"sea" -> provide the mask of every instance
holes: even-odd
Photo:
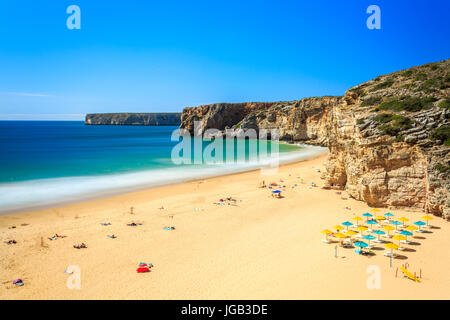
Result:
[[[0,214],[4,214],[58,206],[64,204],[92,199],[149,188],[267,167],[273,164],[275,155],[280,164],[307,159],[326,152],[326,148],[269,142],[262,148],[259,142],[251,140],[244,141],[245,151],[243,156],[239,156],[237,142],[232,149],[223,146],[222,153],[212,147],[210,140],[194,137],[191,141],[191,152],[186,148],[177,154],[185,161],[174,161],[174,146],[180,148],[182,141],[174,126],[127,126],[85,125],[83,121],[0,121]],[[228,161],[204,162],[194,161],[199,149],[201,156],[207,149],[211,156],[224,161],[228,153]],[[193,141],[197,142],[196,153]]]

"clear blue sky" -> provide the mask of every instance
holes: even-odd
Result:
[[[0,4],[0,119],[81,119],[86,112],[165,112],[180,111],[183,107],[220,102],[265,101],[293,100],[308,96],[341,95],[350,87],[379,75],[421,64],[450,58],[450,25],[448,21],[450,0],[407,1],[355,0],[340,1],[234,0],[180,1],[20,0],[2,0]],[[81,7],[81,30],[68,30],[66,26],[66,9],[71,3]],[[376,3],[381,9],[381,30],[369,30],[366,26],[366,7]]]

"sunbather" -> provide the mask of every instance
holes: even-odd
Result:
[[[80,244],[72,246],[77,249],[86,248],[87,248],[87,245],[84,243],[82,243]]]

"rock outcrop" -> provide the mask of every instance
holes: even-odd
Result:
[[[201,131],[211,128],[222,130],[229,128],[253,129],[257,130],[279,128],[280,140],[293,141],[329,146],[329,153],[323,178],[334,188],[345,189],[350,196],[376,207],[404,207],[421,210],[450,219],[450,180],[450,130],[449,126],[450,106],[450,59],[384,75],[350,89],[343,97],[306,98],[298,101],[270,103],[218,104],[183,109],[180,127],[193,132],[193,121],[201,121]]]
[[[85,125],[133,125],[156,126],[176,126],[180,125],[181,113],[96,113],[94,114],[87,114],[85,118]]]

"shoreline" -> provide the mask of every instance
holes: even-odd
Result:
[[[89,194],[65,195],[69,199],[54,200],[50,200],[45,203],[34,205],[26,205],[13,207],[12,209],[0,207],[0,216],[11,214],[19,214],[25,212],[49,209],[61,207],[72,204],[113,197],[118,195],[180,184],[211,178],[260,170],[266,166],[263,165],[255,165],[248,167],[230,168],[228,172],[220,173],[219,171],[215,172],[210,172],[196,176],[192,174],[177,180],[171,179],[164,181],[140,183],[135,185],[125,186],[107,190],[99,190]],[[130,180],[133,177],[137,178],[138,176],[153,173],[154,168],[140,171],[107,175],[80,176],[44,179],[14,182],[11,184],[22,185],[33,183],[37,185],[40,183],[45,183],[64,180],[68,182],[72,179],[78,180],[82,179],[95,181],[96,179],[100,180],[104,180],[119,179],[126,179]],[[286,152],[281,159],[280,166],[315,158],[328,153],[328,149],[320,146],[313,146],[301,144],[293,144],[300,147],[310,147],[309,153],[295,155],[296,151],[290,152]],[[168,170],[179,168],[175,167],[166,169]],[[5,186],[12,183],[4,183]],[[204,168],[210,170],[215,168]],[[289,156],[295,156],[291,159]],[[157,169],[161,171],[165,169]]]
[[[278,173],[272,176],[264,176],[257,170],[238,173],[145,190],[48,209],[0,216],[0,238],[2,247],[0,263],[0,299],[449,299],[450,274],[443,272],[450,261],[450,252],[441,249],[450,244],[450,226],[442,219],[436,218],[430,222],[437,228],[428,234],[418,235],[409,251],[400,253],[406,258],[393,260],[393,267],[389,268],[389,259],[380,251],[370,258],[357,255],[350,249],[338,248],[338,258],[334,256],[334,244],[323,244],[321,230],[334,226],[370,210],[366,204],[349,198],[342,192],[321,189],[320,174],[326,154],[312,159],[280,166]],[[81,290],[70,290],[65,286],[69,276],[62,271],[73,265],[79,266],[81,271]],[[396,268],[407,262],[412,272],[423,272],[423,278],[420,284],[395,276]],[[381,286],[379,290],[367,289],[368,267],[376,265],[380,268]],[[268,184],[273,181],[286,186],[281,199],[272,198],[270,189],[257,187],[263,179]],[[421,217],[424,213],[401,210],[393,210],[396,217],[405,216],[412,222]],[[152,263],[154,267],[149,274],[137,274],[136,270],[138,262]],[[237,201],[228,205],[217,205],[217,200],[231,197]],[[18,278],[24,279],[24,287],[15,287],[11,282]],[[71,246],[83,241],[89,248],[78,250]],[[47,239],[56,233],[67,237],[53,241]],[[17,240],[17,244],[7,246],[3,242],[12,239]],[[143,223],[135,227],[126,226],[132,222]],[[102,226],[101,222],[111,222],[110,226]],[[175,226],[174,230],[163,230],[168,226]],[[117,235],[116,239],[107,238],[111,234]],[[130,206],[134,206],[134,213],[130,214]]]

